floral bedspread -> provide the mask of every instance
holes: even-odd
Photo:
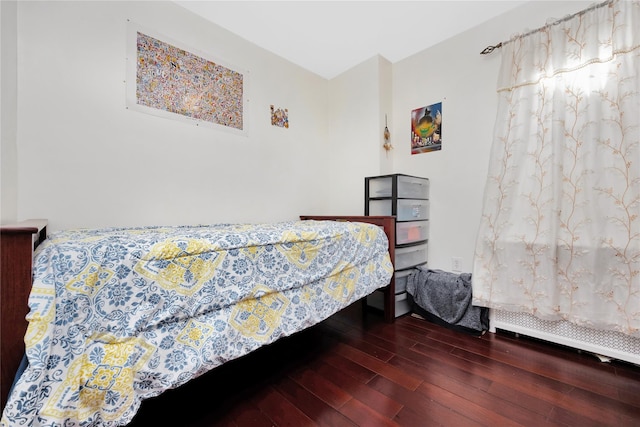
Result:
[[[381,229],[371,224],[327,221],[298,221],[272,224],[155,227],[65,231],[52,234],[36,251],[34,263],[34,281],[29,300],[28,328],[25,340],[28,366],[15,385],[0,422],[2,426],[28,425],[41,426],[119,426],[130,422],[143,400],[180,385],[224,363],[274,341],[315,324],[389,282],[393,270],[388,253],[388,241]]]

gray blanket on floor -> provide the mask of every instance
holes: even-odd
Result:
[[[456,274],[439,270],[433,270],[418,266],[408,277],[407,282],[407,292],[413,297],[415,304],[449,324],[480,331],[487,331],[488,325],[487,308],[472,306],[471,273]]]

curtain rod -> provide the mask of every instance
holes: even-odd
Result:
[[[512,37],[512,39],[508,41],[502,42],[492,46],[488,46],[479,53],[483,55],[488,54],[508,43],[513,40],[517,38],[521,38],[541,31],[547,28],[567,21],[577,16],[596,9],[610,4],[618,0],[608,0],[601,3],[588,7],[588,8],[558,20],[539,28],[517,36]]]

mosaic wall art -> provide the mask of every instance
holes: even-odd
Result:
[[[206,125],[220,126],[237,131],[244,131],[246,126],[245,119],[245,97],[246,85],[244,74],[196,54],[138,30],[135,33],[135,53],[130,52],[129,63],[133,64],[132,57],[135,56],[135,69],[128,72],[129,80],[135,79],[135,92],[130,85],[128,91],[135,93],[135,99],[129,99],[133,93],[128,95],[128,104],[149,113],[160,112],[166,117],[174,115]]]

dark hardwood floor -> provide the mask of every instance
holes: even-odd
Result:
[[[380,314],[367,312],[363,315],[360,304],[355,304],[320,324],[223,366],[181,387],[144,402],[131,426],[173,426],[196,427],[229,426],[477,426],[640,426],[640,367],[622,362],[601,363],[594,356],[530,339],[489,333],[480,338],[450,330],[410,316],[401,317],[393,324],[384,323]]]

